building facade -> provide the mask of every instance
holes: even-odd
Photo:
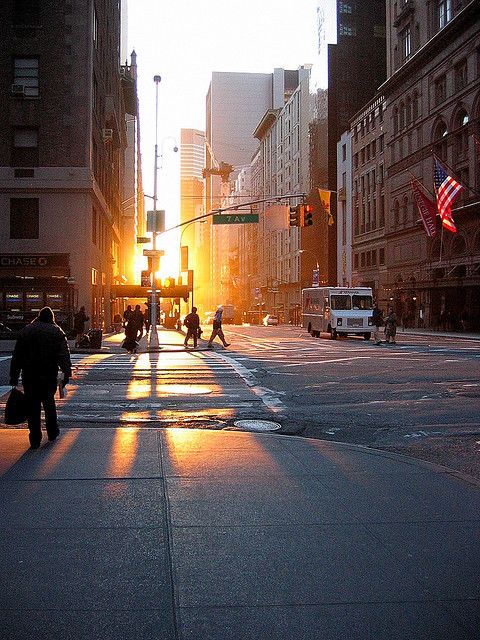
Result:
[[[0,101],[5,123],[0,132],[0,314],[7,324],[19,326],[30,320],[41,306],[48,304],[54,309],[60,322],[68,328],[75,309],[84,304],[93,327],[108,327],[120,303],[111,299],[111,286],[125,278],[122,251],[126,250],[122,237],[124,205],[123,181],[126,148],[128,144],[125,120],[127,110],[136,119],[134,71],[131,66],[120,68],[120,6],[112,0],[77,3],[8,0],[0,6],[0,84]],[[138,130],[134,134],[135,145],[139,141]],[[136,242],[133,236],[130,240],[132,249]],[[140,183],[135,177],[136,190]]]
[[[387,280],[384,297],[394,302],[397,313],[406,326],[426,326],[437,329],[460,330],[478,330],[480,313],[480,177],[479,150],[474,138],[479,136],[480,108],[480,4],[477,0],[460,2],[439,0],[434,2],[387,2],[388,78],[382,89],[386,102],[386,118],[389,130],[386,145],[386,196],[388,211],[385,228]],[[412,196],[410,181],[414,175],[434,201],[433,186],[434,155],[442,162],[446,171],[465,187],[453,205],[453,215],[458,233],[451,233],[442,226],[437,216],[436,237],[430,239],[423,229]]]

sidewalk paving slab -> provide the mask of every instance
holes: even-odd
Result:
[[[3,638],[13,639],[222,640],[346,640],[478,639],[480,626],[479,538],[480,526],[480,483],[442,467],[364,447],[309,440],[293,436],[181,429],[120,428],[66,429],[55,443],[44,443],[38,451],[29,451],[26,429],[0,429],[0,520],[2,531],[0,546],[0,626]]]

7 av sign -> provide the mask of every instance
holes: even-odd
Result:
[[[234,224],[255,223],[259,223],[259,215],[250,213],[251,214],[240,214],[217,214],[212,216],[213,224]]]

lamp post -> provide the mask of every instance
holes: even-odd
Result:
[[[151,286],[152,284],[150,316],[150,349],[154,348],[158,348],[159,344],[157,328],[157,299],[155,267],[158,266],[156,256],[153,254],[152,261]],[[158,87],[161,80],[161,75],[155,75],[154,78],[156,92],[155,113],[155,142],[154,165],[154,182],[153,205],[154,214],[155,218],[154,222],[156,226],[157,206],[157,199],[158,193],[157,188],[158,184],[157,180],[158,176]],[[157,232],[155,227],[152,234],[152,246],[154,253],[156,250]]]

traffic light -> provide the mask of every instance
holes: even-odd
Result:
[[[313,215],[313,205],[307,204],[303,205],[302,204],[302,209],[300,219],[301,225],[302,227],[307,226],[311,226],[313,223],[312,217]]]
[[[290,227],[299,227],[300,223],[301,205],[296,205],[298,206],[290,207],[289,216],[289,223]]]

